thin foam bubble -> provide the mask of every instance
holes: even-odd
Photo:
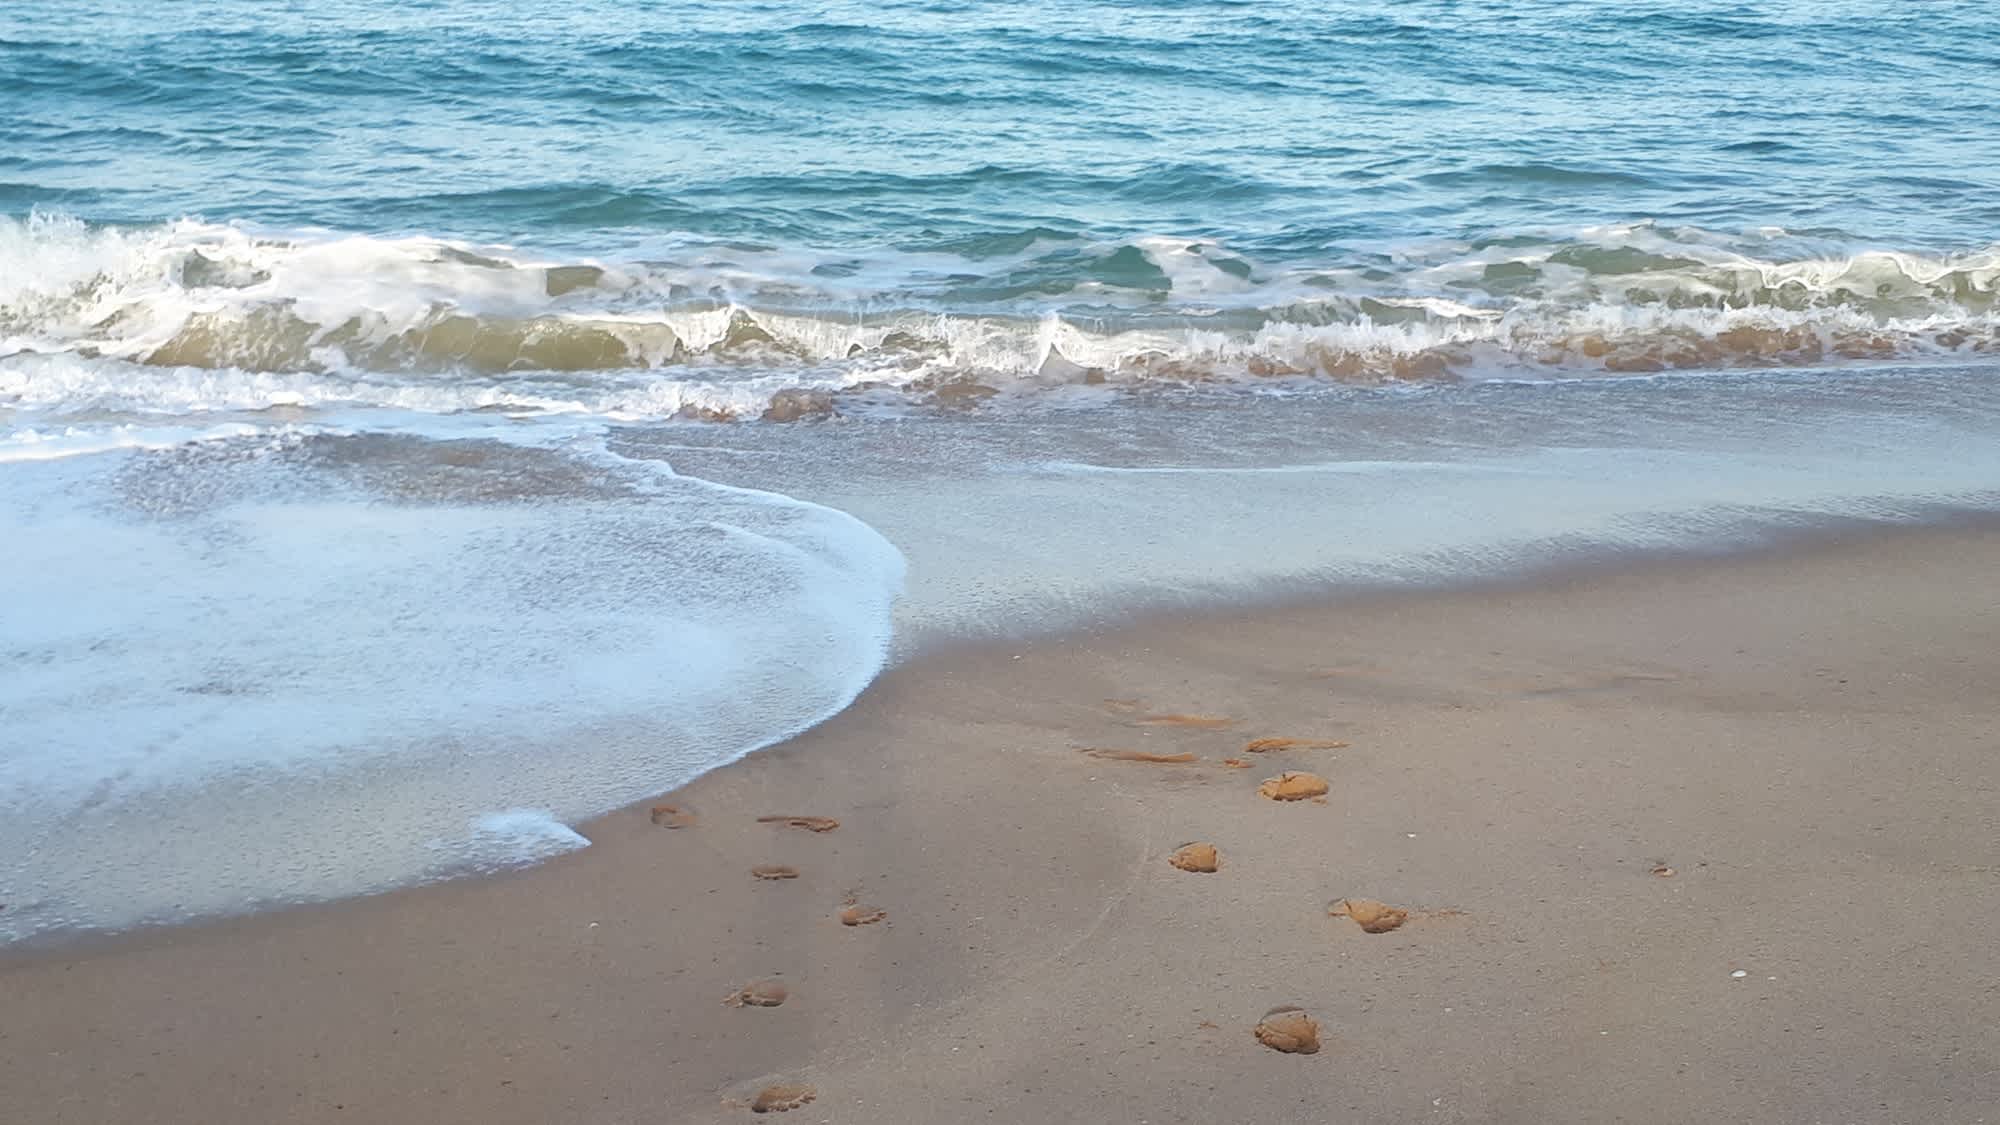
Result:
[[[558,819],[552,811],[545,809],[517,808],[488,813],[475,818],[471,823],[470,846],[463,855],[453,854],[460,850],[447,841],[438,841],[439,850],[450,856],[444,861],[447,866],[483,867],[488,869],[529,865],[590,846],[588,839]]]
[[[121,450],[162,450],[192,443],[251,437],[267,431],[245,422],[206,427],[172,426],[143,427],[122,425],[107,428],[69,427],[45,430],[26,428],[0,435],[0,464],[87,456]]]

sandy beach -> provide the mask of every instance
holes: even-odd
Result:
[[[0,959],[0,1118],[25,1125],[346,1122],[504,1125],[750,1120],[760,1091],[791,1086],[792,1121],[1980,1122],[2000,1113],[2000,599],[2000,532],[1902,532],[1746,559],[1649,564],[1490,589],[1160,619],[1067,639],[938,651],[890,671],[837,720],[649,803],[580,827],[594,846],[523,873]],[[1317,1053],[1280,1053],[1252,1035],[1262,1015],[1288,1005],[1317,1021]],[[1328,908],[1352,897],[1408,910],[1400,927],[1374,934]],[[1272,801],[1258,787],[1290,770],[1324,778],[1324,800]],[[1218,871],[1182,871],[1168,859],[1190,841],[1214,845]],[[1261,738],[1345,743],[1251,751]],[[801,827],[765,816],[837,819]]]
[[[2000,1125],[2000,103],[1976,79],[2000,69],[2000,5],[1456,3],[1019,3],[209,0],[191,20],[160,4],[7,0],[0,9],[0,1125],[1048,1125],[1684,1125]]]

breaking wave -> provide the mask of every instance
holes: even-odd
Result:
[[[40,213],[0,223],[0,406],[169,412],[347,404],[443,411],[583,412],[614,417],[803,418],[869,399],[948,405],[1081,384],[1119,389],[1296,379],[1368,384],[1989,357],[2000,353],[2000,247],[1946,255],[1864,248],[1770,231],[1740,237],[1650,223],[1325,253],[1319,261],[1254,262],[1213,241],[1155,238],[1103,245],[1049,229],[978,239],[949,250],[844,252],[671,240],[599,260],[547,260],[517,250],[426,238],[259,231],[195,220],[118,229]]]

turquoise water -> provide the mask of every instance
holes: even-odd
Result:
[[[2000,509],[2000,7],[1981,3],[926,3],[131,3],[15,0],[0,9],[0,587],[0,930],[2,942],[319,900],[528,861],[587,843],[569,826],[675,785],[838,712],[884,665],[940,640],[1112,623],[1139,607],[1473,579],[1610,553],[1731,550],[1782,535]]]
[[[1415,240],[1645,221],[1726,232],[1783,226],[1804,246],[1843,240],[1922,252],[1987,247],[2000,220],[2000,112],[1989,86],[2000,67],[2000,13],[1985,3],[1930,3],[1916,10],[1859,2],[1183,3],[632,3],[621,0],[518,4],[228,0],[194,9],[72,0],[15,0],[0,17],[8,112],[0,126],[0,207],[54,207],[89,219],[144,224],[181,217],[504,241],[593,254],[669,234],[769,244],[992,256],[1035,236],[1109,242],[1151,236],[1215,238],[1256,262],[1338,263]]]
[[[0,215],[0,342],[6,349],[87,351],[159,365],[288,373],[307,398],[604,409],[631,416],[762,413],[778,390],[900,389],[919,399],[1101,378],[1119,386],[1296,376],[1354,381],[1800,364],[1994,353],[2000,207],[2000,13],[1986,3],[1928,3],[1918,15],[1863,3],[962,4],[518,4],[225,2],[163,16],[147,6],[25,0],[0,13]],[[664,379],[587,381],[595,395],[522,382],[475,401],[432,378],[391,393],[374,385],[412,371],[652,370]]]

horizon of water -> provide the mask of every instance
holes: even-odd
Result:
[[[1465,582],[1591,553],[1716,550],[1843,522],[1913,522],[2000,505],[2000,111],[1978,79],[2000,67],[2000,13],[1975,4],[1929,4],[1918,18],[1854,2],[1404,4],[957,3],[529,4],[220,1],[193,15],[66,0],[20,0],[0,13],[0,582],[0,942],[325,899],[528,861],[585,843],[567,826],[685,781],[837,713],[884,665],[941,639],[1043,633],[1275,592]]]

